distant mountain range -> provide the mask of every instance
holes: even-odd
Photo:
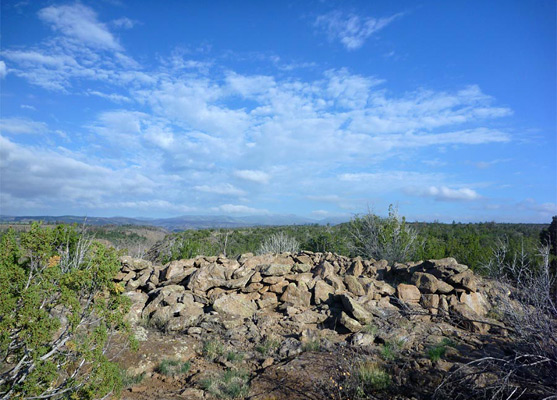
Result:
[[[256,216],[234,217],[218,215],[194,215],[169,218],[150,219],[146,218],[108,217],[96,217],[74,216],[70,215],[64,216],[10,216],[0,215],[0,223],[28,223],[34,221],[42,221],[46,223],[64,223],[71,224],[75,223],[101,226],[102,225],[130,225],[153,226],[160,227],[170,231],[175,231],[189,229],[220,228],[232,228],[256,226],[287,225],[298,225],[317,224],[324,225],[329,224],[333,225],[348,221],[348,217],[337,217],[318,220],[292,215],[270,215]]]

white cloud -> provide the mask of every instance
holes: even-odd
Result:
[[[96,48],[113,50],[118,51],[122,50],[121,46],[108,29],[106,25],[98,21],[96,13],[90,8],[81,4],[77,3],[72,5],[51,6],[41,9],[38,13],[39,18],[50,25],[53,30],[58,31],[70,39],[82,44]]]
[[[48,127],[45,123],[22,118],[4,118],[0,120],[0,133],[25,134],[40,134],[44,133],[48,131]]]
[[[537,213],[548,218],[552,216],[557,215],[557,203],[553,202],[549,202],[539,203],[535,199],[529,198],[518,203],[517,207],[522,210],[532,211]]]
[[[201,192],[223,195],[244,196],[246,192],[228,183],[222,183],[224,184],[212,185],[213,186],[207,185],[203,185],[195,186],[194,189]]]
[[[122,17],[122,18],[117,19],[110,22],[111,25],[118,28],[129,29],[133,28],[135,26],[136,22],[126,17]]]
[[[216,212],[221,212],[227,214],[237,214],[250,215],[254,215],[269,214],[269,210],[254,208],[242,205],[226,204],[211,209]]]
[[[426,188],[412,187],[408,187],[405,191],[409,194],[425,197],[432,197],[439,201],[471,201],[480,199],[483,197],[473,189],[467,188],[454,189],[444,186],[431,186]]]
[[[232,174],[238,178],[256,183],[264,184],[268,183],[270,179],[270,175],[262,171],[254,170],[237,170]]]
[[[89,90],[85,93],[88,95],[91,95],[107,99],[117,103],[121,103],[125,102],[127,103],[132,102],[130,98],[126,96],[114,93],[109,94],[98,91],[93,90]]]
[[[324,15],[318,16],[314,25],[320,30],[325,31],[331,40],[336,39],[340,41],[348,50],[354,50],[360,48],[365,42],[365,41],[375,33],[384,28],[395,20],[403,15],[402,13],[395,14],[389,17],[381,18],[375,18],[371,17],[363,18],[357,15],[351,14],[344,14],[338,11],[334,11]]]
[[[7,74],[8,73],[6,65],[4,61],[0,61],[0,79],[4,78]]]
[[[30,105],[23,104],[19,106],[21,107],[19,108],[31,110],[33,111],[36,111],[36,108],[34,106]]]
[[[0,175],[2,191],[14,199],[29,199],[46,204],[64,204],[68,206],[87,202],[98,206],[112,198],[118,198],[147,196],[152,193],[157,185],[153,180],[132,168],[114,169],[80,160],[70,153],[59,152],[20,145],[0,136]]]

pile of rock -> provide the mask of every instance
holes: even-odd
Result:
[[[425,319],[440,315],[454,316],[465,328],[484,333],[491,327],[485,318],[490,306],[481,289],[485,283],[478,278],[464,265],[451,258],[414,263],[390,265],[384,260],[350,258],[329,253],[316,253],[305,251],[296,254],[262,255],[245,254],[235,259],[220,257],[198,257],[194,259],[174,261],[163,266],[153,265],[147,261],[122,257],[122,270],[116,279],[126,290],[133,303],[129,318],[136,322],[142,320],[167,331],[201,335],[212,332],[233,332],[239,338],[253,338],[257,340],[270,335],[306,335],[314,330],[330,336],[356,333],[379,320],[390,319],[402,315]]]

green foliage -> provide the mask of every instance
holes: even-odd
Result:
[[[191,366],[191,362],[184,362],[177,360],[164,359],[156,368],[156,372],[166,376],[174,376],[178,375],[185,374],[190,370]]]
[[[230,369],[214,377],[203,380],[201,383],[202,388],[217,398],[230,398],[228,399],[244,398],[249,394],[249,374],[243,370],[232,370]]]
[[[314,340],[309,340],[305,342],[303,342],[302,346],[302,350],[305,352],[316,352],[321,350],[321,345],[320,340],[316,339]]]
[[[447,347],[454,347],[455,345],[453,341],[447,338],[444,338],[440,343],[431,347],[427,349],[427,355],[432,362],[436,362],[443,358],[447,350]]]
[[[244,357],[244,354],[232,351],[229,351],[226,356],[227,361],[232,362],[234,363],[243,361]]]
[[[280,341],[268,338],[267,339],[255,347],[255,350],[263,355],[268,355],[275,351],[279,346],[280,345]]]
[[[391,341],[385,342],[381,348],[381,357],[386,361],[392,361],[396,359],[397,358],[400,351],[404,342],[400,340],[396,341]]]
[[[387,259],[390,263],[407,261],[413,257],[417,243],[417,233],[406,221],[404,217],[400,217],[396,208],[391,205],[389,208],[389,214],[387,218],[382,218],[370,212],[365,215],[355,217],[350,223],[352,240],[352,244],[355,254],[370,258],[381,259]]]
[[[146,375],[146,373],[144,372],[139,374],[133,375],[131,375],[124,371],[122,371],[121,380],[122,378],[122,387],[124,388],[128,388],[138,384],[142,382]]]
[[[205,358],[209,360],[213,360],[220,356],[224,355],[225,351],[224,345],[220,341],[216,340],[209,340],[204,342],[203,346],[202,353]]]
[[[113,279],[120,268],[117,251],[92,242],[75,232],[75,228],[61,225],[49,230],[36,222],[28,232],[22,233],[18,244],[14,231],[8,231],[0,240],[0,280],[2,287],[0,298],[0,360],[3,365],[0,381],[0,395],[16,398],[40,397],[44,398],[73,393],[84,399],[100,397],[110,393],[118,393],[123,386],[119,368],[108,360],[105,354],[111,335],[118,331],[127,333],[131,337],[128,327],[123,318],[129,307],[129,300],[121,294],[121,288],[114,284]]]
[[[374,363],[364,362],[360,363],[356,370],[357,377],[359,382],[361,386],[361,393],[365,393],[371,390],[374,391],[378,391],[387,389],[391,383],[391,378],[389,374],[383,369]]]
[[[376,325],[372,324],[366,324],[363,328],[363,332],[370,334],[374,336],[376,335],[378,331],[378,327]]]

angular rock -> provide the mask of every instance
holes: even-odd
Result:
[[[279,300],[282,302],[289,303],[295,306],[305,307],[309,307],[311,300],[311,294],[306,288],[298,287],[295,283],[290,283],[287,287],[284,293]]]
[[[421,300],[421,304],[422,304],[424,308],[428,309],[431,314],[436,315],[438,314],[439,302],[439,295],[435,294],[423,294]]]
[[[269,286],[269,291],[274,293],[281,294],[285,291],[286,287],[290,284],[285,280],[282,281],[273,285]]]
[[[277,294],[270,292],[267,293],[263,293],[260,298],[261,299],[257,300],[257,304],[260,309],[271,307],[275,308],[278,304]]]
[[[457,321],[457,324],[469,330],[482,334],[486,334],[490,330],[490,325],[481,322],[481,317],[465,304],[463,303],[459,303],[455,305],[450,307],[450,312]]]
[[[144,293],[140,292],[127,292],[122,295],[129,297],[132,303],[129,311],[126,316],[126,320],[133,324],[139,322],[141,319],[141,315],[144,307],[148,299],[148,295]]]
[[[235,279],[231,278],[234,271],[231,270],[220,264],[213,263],[209,265],[201,267],[191,275],[187,288],[191,290],[205,292],[214,287],[221,287],[231,289],[243,288],[255,272],[254,270],[245,269],[243,272],[246,274]]]
[[[181,282],[188,276],[197,270],[193,265],[193,260],[177,260],[169,263],[161,272],[160,276],[161,280],[165,281],[165,285],[172,284],[177,284]]]
[[[293,266],[292,271],[298,273],[305,273],[310,271],[312,267],[310,264],[306,263],[298,263]]]
[[[353,262],[349,269],[346,272],[346,274],[358,277],[362,275],[364,270],[364,265],[363,267],[362,261],[360,257],[357,257]]]
[[[250,300],[246,299],[245,295],[232,293],[234,294],[223,295],[214,301],[213,305],[213,309],[219,313],[226,316],[237,316],[245,318],[249,318],[253,315],[257,308],[254,302]]]
[[[352,337],[351,342],[353,346],[370,346],[374,344],[375,337],[376,336],[369,333],[364,333],[360,332],[355,334]]]
[[[464,288],[466,290],[470,292],[477,292],[477,281],[473,274],[470,270],[468,270],[452,276],[447,279],[452,284],[458,287]]]
[[[148,268],[152,268],[152,264],[151,262],[146,260],[133,258],[129,256],[122,256],[120,259],[121,264],[126,267],[130,268],[131,270],[138,271],[143,270]]]
[[[431,294],[436,293],[438,286],[438,279],[434,275],[427,273],[415,272],[412,276],[411,280],[414,285],[421,291],[419,292],[427,293]]]
[[[324,322],[327,318],[327,315],[319,313],[315,311],[311,310],[307,310],[303,312],[295,315],[294,314],[293,320],[296,322],[304,324],[316,324]]]
[[[348,291],[357,296],[362,296],[366,294],[366,292],[356,276],[348,275],[347,274],[344,278],[344,283],[345,283],[348,290]]]
[[[339,322],[346,328],[351,332],[357,332],[361,331],[363,327],[362,326],[358,321],[350,317],[343,311],[341,314]]]
[[[402,283],[397,286],[397,297],[401,300],[406,303],[412,303],[416,304],[420,301],[421,295],[420,291],[416,286],[407,284],[402,284]]]
[[[466,294],[464,293],[460,295],[459,301],[464,304],[471,308],[475,313],[482,317],[487,315],[489,304],[482,294],[478,293],[472,293]]]
[[[324,303],[328,303],[332,302],[334,293],[334,288],[322,280],[318,280],[315,284],[313,291],[314,295],[314,303],[317,305]]]
[[[318,276],[323,279],[325,279],[331,276],[335,276],[335,268],[328,261],[324,261],[324,262],[318,265],[314,270],[314,276]]]
[[[356,300],[345,294],[340,296],[344,309],[357,320],[360,324],[368,324],[372,321],[372,317],[371,313],[364,309],[361,305],[356,302]]]
[[[395,294],[396,293],[396,289],[387,283],[383,281],[375,281],[373,283],[375,287],[375,292],[382,296],[391,296]]]

